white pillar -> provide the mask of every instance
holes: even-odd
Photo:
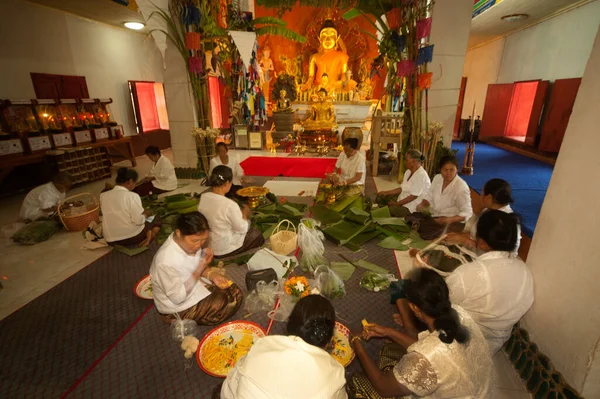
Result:
[[[432,85],[429,91],[429,121],[436,121],[444,123],[443,134],[445,145],[450,146],[456,115],[464,62],[470,29],[473,6],[473,0],[445,0],[436,2],[433,9],[432,22],[432,29],[430,40],[434,47],[433,58],[428,71],[433,72]]]
[[[197,167],[196,143],[190,133],[192,128],[197,126],[197,121],[194,102],[191,92],[187,70],[187,67],[183,58],[171,42],[166,49],[165,59],[166,69],[164,75],[164,81],[166,101],[168,111],[171,136],[171,142],[175,167]]]
[[[530,311],[526,315],[523,323],[542,352],[549,356],[557,369],[574,388],[587,398],[600,398],[600,247],[599,243],[600,209],[597,204],[600,197],[600,159],[598,153],[600,145],[600,35],[599,30],[583,77],[536,228],[527,262],[534,276],[535,301]]]

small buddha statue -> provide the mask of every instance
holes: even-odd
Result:
[[[291,101],[287,98],[287,92],[285,89],[281,89],[279,93],[279,97],[277,101],[277,105],[275,113],[276,112],[282,112],[289,113],[293,112],[291,105]]]
[[[345,51],[338,49],[338,42],[340,38],[337,30],[332,20],[326,20],[320,30],[319,35],[320,46],[318,52],[311,56],[309,62],[309,75],[307,80],[303,87],[305,91],[322,84],[322,77],[326,74],[328,78],[328,84],[335,88],[336,83],[341,80],[347,69],[347,64],[349,57]]]
[[[353,75],[352,71],[349,69],[347,69],[343,79],[339,83],[337,89],[344,93],[354,92],[355,91],[358,84],[355,80],[352,79]]]
[[[262,50],[262,57],[259,63],[262,70],[262,81],[263,79],[262,87],[266,102],[269,102],[270,98],[270,83],[275,76],[274,63],[270,57],[271,53],[271,50],[267,42]]]
[[[313,102],[309,116],[303,123],[303,128],[311,130],[330,130],[335,127],[337,127],[335,112],[332,100],[328,98],[326,90],[320,89],[317,93],[317,98],[315,102]]]

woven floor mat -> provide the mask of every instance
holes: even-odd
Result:
[[[149,250],[133,257],[114,251],[97,260],[0,322],[0,396],[10,398],[57,398],[78,380],[91,365],[107,350],[153,302],[135,297],[133,290],[137,281],[147,275],[152,258],[158,247],[155,243]]]

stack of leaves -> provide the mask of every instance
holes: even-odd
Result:
[[[159,200],[155,194],[147,197],[142,198],[142,204],[144,208],[151,211],[153,215],[159,216],[162,220],[162,226],[160,231],[157,236],[157,243],[162,244],[174,230],[175,221],[179,215],[194,212],[198,210],[199,194],[184,193],[171,195]]]
[[[265,202],[259,205],[255,210],[253,217],[253,224],[262,232],[264,237],[269,238],[279,221],[286,219],[292,222],[297,227],[305,212],[308,207],[307,205],[295,203],[278,198],[272,193],[267,194]]]

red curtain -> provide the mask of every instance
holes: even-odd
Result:
[[[216,128],[220,128],[223,123],[222,117],[221,100],[221,89],[219,83],[219,78],[213,76],[209,76],[208,80],[209,86],[209,94],[211,106],[212,126]]]
[[[161,128],[156,102],[154,83],[138,82],[135,83],[140,113],[139,117],[142,123],[143,131],[144,132],[159,130]]]

